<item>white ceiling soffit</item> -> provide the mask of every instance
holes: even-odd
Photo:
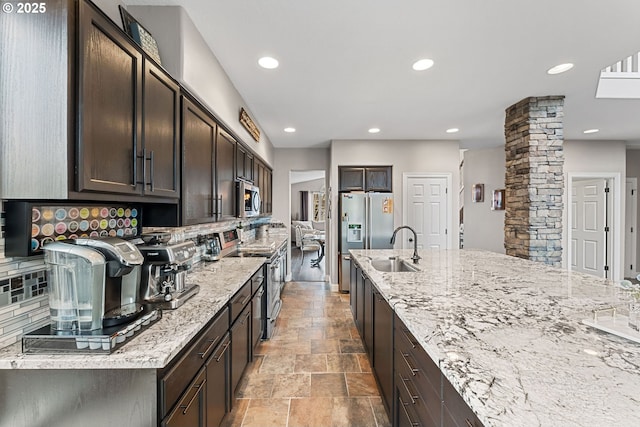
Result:
[[[463,149],[504,144],[504,109],[528,96],[565,95],[565,139],[640,140],[640,100],[596,99],[595,94],[601,69],[640,50],[640,0],[585,1],[581,0],[489,0],[406,0],[399,2],[384,0],[326,0],[322,1],[260,0],[226,1],[196,0],[124,0],[127,4],[180,5],[185,8],[275,147],[326,147],[331,139],[430,139],[459,141]],[[280,67],[272,71],[259,68],[257,59],[266,55],[279,59]],[[571,62],[576,66],[567,73],[551,76],[545,72],[554,65]],[[435,60],[434,66],[426,71],[413,71],[412,64],[423,57]],[[588,137],[581,132],[594,127],[601,131]],[[373,136],[366,131],[373,126],[382,130]],[[296,127],[296,133],[284,133],[284,127]],[[445,130],[456,127],[460,132],[448,135]]]
[[[312,170],[308,171],[290,171],[290,182],[292,185],[298,183],[311,181],[325,178],[325,171],[321,170]]]

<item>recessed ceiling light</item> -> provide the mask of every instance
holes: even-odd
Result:
[[[459,129],[457,128],[451,128],[446,130],[446,133],[455,133],[459,132]]]
[[[258,60],[258,64],[262,67],[266,69],[274,69],[278,67],[279,63],[277,59],[270,57],[263,57]]]
[[[582,132],[585,134],[588,134],[595,133],[599,132],[599,129],[588,129]]]
[[[422,71],[426,70],[430,68],[434,65],[434,61],[430,59],[420,59],[413,64],[412,68],[417,71]]]
[[[373,134],[381,132],[379,128],[370,128],[368,131],[368,132]]]
[[[286,127],[288,128],[284,128],[284,132],[291,133],[295,132],[296,130],[295,128],[291,127]]]
[[[551,68],[547,71],[548,74],[553,75],[562,73],[567,71],[573,68],[575,64],[569,63],[563,63],[565,64],[560,64]]]

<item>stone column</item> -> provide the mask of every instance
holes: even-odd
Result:
[[[505,130],[506,172],[505,185],[505,248],[507,254],[560,267],[562,259],[562,222],[564,181],[563,168],[564,161],[563,144],[563,112],[564,96],[528,97],[506,109]]]

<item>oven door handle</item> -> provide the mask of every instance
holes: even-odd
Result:
[[[278,316],[282,306],[282,301],[280,300],[279,299],[276,303],[270,317],[269,318],[270,323],[274,323],[276,320]]]

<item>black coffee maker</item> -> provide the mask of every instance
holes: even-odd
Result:
[[[141,267],[145,259],[136,246],[129,242],[118,238],[108,237],[99,239],[81,238],[75,240],[76,244],[93,248],[101,253],[104,257],[106,262],[105,277],[104,306],[103,327],[107,328],[113,326],[128,323],[136,319],[143,311],[144,307],[139,301],[139,293],[141,277]]]

